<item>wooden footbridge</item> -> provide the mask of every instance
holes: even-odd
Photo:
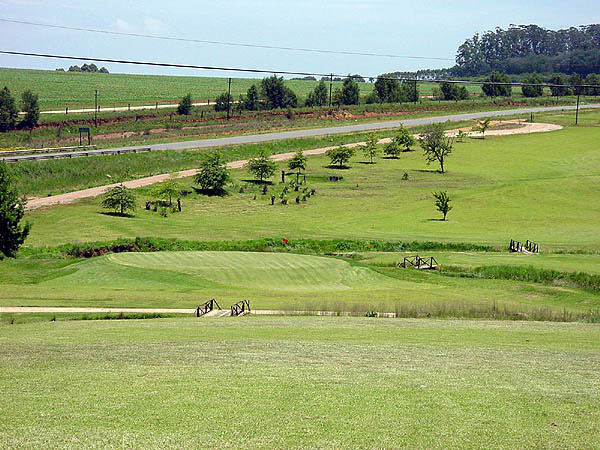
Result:
[[[433,256],[429,257],[421,257],[418,255],[414,255],[416,256],[404,257],[400,263],[398,263],[398,267],[403,268],[408,268],[410,267],[419,269],[434,270],[438,268],[438,264]]]
[[[528,240],[525,241],[525,244],[511,239],[509,246],[510,252],[533,253],[539,253],[539,244]]]
[[[196,307],[195,312],[195,317],[209,317],[242,316],[250,313],[251,311],[249,300],[243,300],[231,305],[230,309],[223,310],[215,299],[210,299],[210,300]]]

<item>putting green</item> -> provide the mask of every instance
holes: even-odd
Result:
[[[172,252],[111,254],[92,260],[84,261],[71,267],[77,270],[51,282],[76,285],[92,285],[105,284],[111,281],[113,285],[127,286],[133,283],[138,285],[159,283],[180,284],[182,288],[188,287],[242,288],[246,289],[288,291],[336,291],[371,287],[375,288],[390,287],[395,284],[395,280],[363,267],[356,267],[345,261],[332,258],[282,253],[210,252]]]

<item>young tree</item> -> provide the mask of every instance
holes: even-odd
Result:
[[[482,137],[484,140],[485,136],[485,133],[490,126],[491,120],[490,118],[486,118],[484,119],[478,119],[476,124],[472,127],[472,131],[476,132],[480,132],[482,133]]]
[[[18,111],[14,99],[11,95],[6,85],[0,92],[0,131],[3,132],[8,131],[14,129],[18,115]]]
[[[192,99],[191,94],[188,94],[182,98],[179,104],[177,109],[177,113],[180,115],[188,115],[191,113],[192,107]]]
[[[428,165],[432,162],[437,161],[440,165],[441,173],[444,173],[444,163],[445,159],[452,151],[453,145],[451,139],[445,136],[444,129],[441,124],[431,124],[421,136],[419,140],[420,146],[423,148],[425,157]]]
[[[173,206],[173,198],[177,198],[180,196],[182,189],[182,185],[176,181],[176,180],[173,176],[153,186],[152,190],[152,194],[156,199],[169,202],[169,206]]]
[[[332,166],[338,166],[339,168],[343,168],[347,162],[351,159],[354,154],[354,150],[355,149],[343,146],[331,149],[326,152],[326,156],[330,159]]]
[[[359,103],[359,95],[360,91],[358,85],[349,74],[344,80],[341,92],[341,96],[340,100],[341,104],[346,105],[355,105]]]
[[[366,143],[360,147],[362,151],[365,156],[370,158],[370,164],[373,164],[373,158],[378,154],[377,144],[378,140],[375,134],[372,133],[368,135]]]
[[[255,111],[259,109],[260,105],[259,97],[259,93],[256,85],[252,85],[248,90],[246,96],[244,100],[244,109],[251,111]]]
[[[120,212],[120,215],[123,216],[127,210],[135,211],[136,207],[136,197],[133,191],[121,184],[112,188],[105,192],[101,206],[107,209],[113,209]]]
[[[12,185],[12,181],[5,162],[0,161],[0,261],[5,257],[14,257],[20,245],[22,245],[29,233],[31,225],[28,221],[22,227],[20,223],[24,215],[24,209],[25,203],[24,199],[20,198],[18,193]]]
[[[399,145],[395,139],[391,139],[393,140],[385,146],[384,149],[384,154],[392,158],[398,158],[398,157],[402,151],[401,147]]]
[[[534,73],[523,80],[524,83],[529,85],[522,86],[522,92],[525,97],[533,98],[534,97],[539,97],[543,95],[543,88],[541,85],[543,81],[540,76],[536,73]]]
[[[406,149],[403,151],[410,151],[410,147],[415,145],[416,141],[409,131],[409,130],[402,126],[401,126],[397,133],[397,135],[393,137],[393,141],[395,141],[400,147],[404,147]]]
[[[305,104],[310,107],[317,106],[325,106],[328,102],[328,90],[323,79],[317,85],[314,90],[309,93]]]
[[[485,95],[491,97],[499,97],[497,96],[507,97],[511,96],[511,84],[495,84],[498,83],[509,83],[510,81],[507,75],[494,70],[486,80],[486,83],[482,85],[482,90]]]
[[[289,160],[288,164],[289,170],[297,170],[297,178],[296,183],[299,183],[299,178],[301,171],[305,171],[306,169],[307,158],[306,157],[301,150],[298,150],[293,157]]]
[[[218,96],[217,97],[215,101],[214,108],[215,111],[219,112],[223,111],[227,111],[230,106],[232,105],[233,99],[226,91]]]
[[[258,157],[249,160],[246,166],[247,170],[258,179],[262,183],[265,178],[270,178],[274,174],[276,167],[275,162],[268,157],[262,150]]]
[[[435,205],[438,211],[440,211],[443,215],[443,221],[446,221],[447,214],[453,207],[449,205],[451,200],[446,191],[441,191],[439,192],[433,192],[433,195],[436,200]]]
[[[202,190],[208,192],[217,193],[222,192],[224,187],[229,179],[229,172],[222,158],[221,152],[212,152],[206,154],[201,160],[199,169],[194,177],[194,182],[199,185]]]
[[[27,128],[32,129],[38,124],[40,113],[40,108],[38,102],[38,95],[34,94],[29,90],[27,90],[22,93],[21,102],[21,110],[25,112],[25,116],[22,122],[22,125]]]

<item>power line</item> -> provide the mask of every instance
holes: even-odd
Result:
[[[274,70],[243,68],[215,66],[207,66],[186,64],[153,62],[115,59],[71,56],[0,50],[0,54],[24,56],[68,60],[122,64],[192,69],[222,71],[247,73],[312,76],[316,76],[325,77],[330,79],[337,78],[346,77],[347,75],[328,73],[304,72],[299,72],[280,70]],[[363,78],[368,78],[384,80],[393,80],[416,83],[421,82],[481,85],[516,86],[567,87],[584,88],[600,88],[600,85],[580,85],[568,84],[560,85],[544,83],[539,84],[512,82],[501,82],[462,80],[434,79],[422,80],[411,78],[386,77],[379,75],[380,76],[363,76]]]
[[[256,44],[210,40],[206,40],[176,37],[146,34],[87,28],[57,25],[34,22],[0,18],[0,21],[4,22],[42,27],[75,31],[134,37],[155,39],[173,41],[197,43],[232,46],[241,47],[279,50],[331,54],[375,57],[398,58],[424,60],[454,61],[454,58],[450,58],[419,56],[407,55],[383,54],[367,52],[341,51],[334,50],[279,46]]]

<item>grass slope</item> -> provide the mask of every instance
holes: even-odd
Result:
[[[571,127],[557,132],[476,139],[457,144],[446,164],[448,172],[442,175],[426,165],[421,151],[403,153],[399,160],[378,158],[376,164],[364,164],[365,158],[358,152],[347,170],[331,169],[325,156],[310,157],[308,161],[308,185],[317,189],[317,195],[296,206],[293,190],[288,196],[292,204],[270,206],[270,194],[278,196],[282,188],[276,181],[266,196],[261,195],[258,188],[248,182],[249,177],[244,170],[233,171],[234,186],[227,197],[205,197],[194,194],[183,199],[184,211],[165,219],[150,211],[138,211],[133,219],[102,215],[98,199],[82,201],[76,204],[31,212],[27,216],[35,223],[27,245],[52,245],[76,241],[108,240],[119,237],[158,236],[197,240],[240,239],[269,237],[308,238],[358,238],[388,240],[426,240],[490,244],[505,248],[511,238],[536,241],[545,249],[600,251],[600,241],[596,226],[600,218],[595,203],[599,187],[600,152],[596,127],[580,128]],[[431,193],[435,190],[447,190],[453,200],[454,209],[449,213],[449,222],[440,222]],[[336,183],[327,181],[328,175],[343,175],[343,181]],[[403,172],[409,173],[409,181],[402,181]],[[245,184],[247,189],[240,195],[239,188]]]
[[[7,448],[259,448],[594,448],[600,439],[600,386],[597,375],[600,370],[600,329],[594,325],[493,322],[327,318],[268,318],[250,317],[245,319],[65,322],[0,326],[0,388],[2,392],[0,438]]]

